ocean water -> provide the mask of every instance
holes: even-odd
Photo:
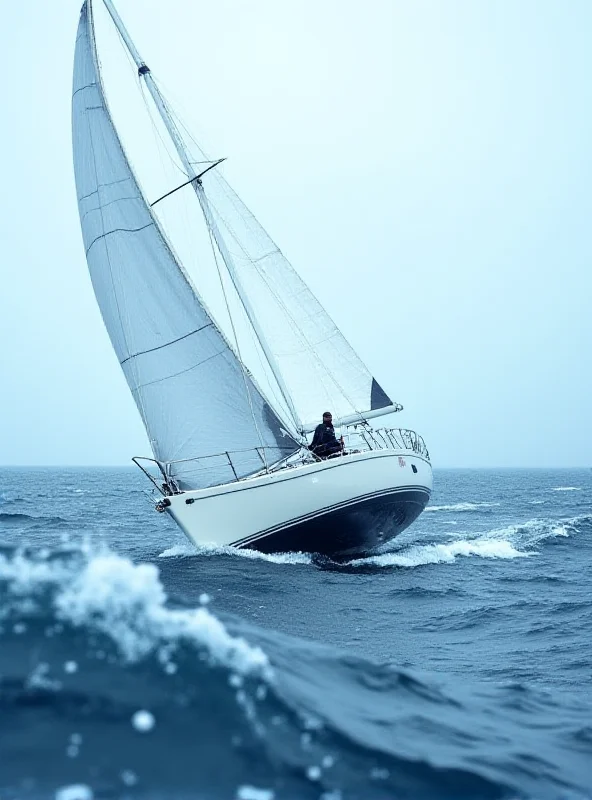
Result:
[[[156,514],[144,494],[145,478],[132,469],[0,469],[0,796],[1,800],[121,798],[190,798],[194,800],[438,800],[483,799],[578,800],[592,797],[592,470],[436,471],[432,504],[413,527],[379,555],[340,565],[308,554],[269,555],[191,546],[165,515]]]

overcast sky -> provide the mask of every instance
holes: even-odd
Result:
[[[119,0],[118,8],[146,61],[172,94],[210,154],[229,157],[223,172],[306,280],[392,398],[406,407],[389,422],[418,430],[427,441],[435,466],[592,466],[591,378],[592,142],[592,4],[587,0],[368,0],[239,1],[235,0]],[[132,455],[150,455],[146,436],[96,306],[84,256],[74,189],[70,126],[71,69],[79,6],[76,0],[5,2],[0,13],[0,64],[3,81],[0,151],[2,155],[0,349],[0,464],[127,464]]]

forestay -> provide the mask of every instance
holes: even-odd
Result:
[[[85,249],[94,290],[110,338],[147,430],[155,456],[161,463],[223,454],[198,464],[194,461],[172,465],[172,474],[183,488],[198,488],[217,484],[249,474],[298,450],[298,445],[285,430],[204,307],[174,255],[150,209],[133,174],[109,114],[98,69],[91,9],[85,4],[82,9],[76,44],[73,89],[73,150],[78,202]]]

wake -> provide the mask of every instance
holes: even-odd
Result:
[[[591,516],[583,516],[559,521],[541,519],[533,519],[521,524],[512,525],[452,541],[437,543],[416,544],[400,547],[395,540],[391,549],[378,555],[348,562],[349,566],[366,565],[409,568],[441,563],[448,564],[456,562],[459,558],[474,557],[489,559],[506,559],[525,558],[537,555],[537,547],[547,540],[559,537],[568,537],[579,532],[583,524],[592,522]]]
[[[485,559],[511,559],[532,557],[538,554],[537,548],[547,540],[574,535],[579,532],[583,525],[592,523],[592,517],[587,515],[563,520],[533,519],[522,523],[475,534],[465,534],[464,538],[403,545],[396,539],[390,543],[389,549],[379,554],[340,563],[349,567],[389,567],[412,568],[438,564],[452,564],[463,558],[473,557]],[[206,557],[224,556],[255,561],[262,561],[278,565],[317,565],[320,561],[315,554],[299,552],[268,554],[246,549],[238,549],[228,546],[204,545],[199,547],[188,542],[175,545],[160,553],[159,558]]]

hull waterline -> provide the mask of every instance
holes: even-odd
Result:
[[[193,543],[199,545],[230,546],[258,550],[266,553],[289,552],[311,552],[338,558],[349,558],[368,554],[399,534],[415,521],[428,503],[432,487],[432,473],[430,463],[413,452],[376,451],[363,453],[287,470],[212,489],[188,491],[170,498],[171,504],[167,510]]]

